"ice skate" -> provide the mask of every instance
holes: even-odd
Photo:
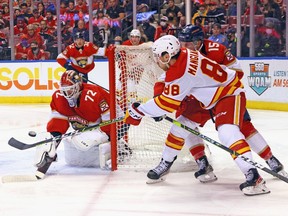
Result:
[[[194,175],[196,179],[197,179],[202,183],[207,183],[212,182],[217,180],[217,178],[215,174],[213,172],[213,168],[209,163],[206,156],[204,154],[204,156],[200,158],[197,160],[196,161],[198,165],[199,169]]]
[[[164,161],[163,158],[161,160],[158,166],[154,168],[155,169],[149,171],[147,175],[148,179],[146,183],[148,184],[152,184],[164,181],[166,179],[166,175],[168,174],[173,163],[176,159],[177,158],[176,156],[172,162]]]
[[[285,177],[288,177],[288,173],[284,170],[284,167],[276,157],[272,156],[271,158],[266,161],[266,162],[272,171],[273,171]]]
[[[245,182],[240,185],[240,189],[245,195],[250,196],[265,194],[270,193],[270,190],[266,187],[266,183],[259,174],[255,167],[253,168],[248,171],[249,172],[245,175],[246,177],[246,182]]]

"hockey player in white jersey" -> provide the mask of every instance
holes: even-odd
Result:
[[[178,109],[183,99],[188,95],[192,95],[200,101],[205,109],[212,109],[215,117],[215,126],[217,130],[220,141],[226,146],[244,156],[252,160],[252,154],[249,146],[240,130],[246,108],[246,99],[243,86],[236,72],[205,57],[197,51],[192,51],[186,48],[180,48],[180,44],[177,38],[170,35],[162,37],[155,41],[152,47],[154,58],[160,68],[166,71],[165,86],[163,93],[143,104],[135,103],[128,109],[124,121],[129,124],[135,125],[139,125],[143,116],[156,117],[173,112]],[[232,154],[234,160],[246,178],[246,181],[240,185],[240,190],[246,195],[266,194],[270,192],[262,178],[255,167]],[[162,165],[168,167],[172,165],[161,161]]]
[[[191,154],[194,158],[199,168],[194,175],[202,183],[212,182],[218,179],[213,172],[213,168],[210,164],[205,153],[205,148],[204,141],[200,138],[191,133],[190,133],[173,124],[167,136],[162,154],[162,158],[168,163],[173,163],[174,158],[179,154],[184,145],[188,148]],[[226,65],[229,68],[237,71],[241,77],[244,75],[239,60],[229,52],[225,46],[221,44],[207,40],[201,27],[193,25],[187,25],[178,35],[181,47],[185,47],[193,50],[197,50],[206,57],[220,64]],[[284,176],[288,176],[283,165],[274,155],[270,147],[261,134],[257,130],[252,123],[251,118],[247,110],[245,111],[242,127],[240,128],[248,143],[252,150],[258,154],[262,158],[263,158],[272,170],[277,173]],[[182,101],[180,109],[176,113],[177,122],[178,121],[197,131],[199,127],[203,127],[207,121],[213,117],[213,113],[208,110],[203,109],[200,102],[191,96],[189,96]],[[167,168],[162,166],[158,166],[149,171],[147,175],[148,179],[147,183],[156,183],[163,180],[169,172]],[[164,88],[165,72],[154,85],[154,95],[156,96],[161,94]],[[189,133],[187,138],[183,140],[187,133]]]

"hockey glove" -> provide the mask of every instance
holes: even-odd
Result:
[[[39,168],[44,166],[45,164],[53,161],[55,156],[56,156],[56,142],[58,141],[54,141],[52,142],[46,143],[42,145],[37,146],[36,149],[35,160],[34,162],[35,166]]]
[[[137,126],[139,125],[144,115],[144,114],[137,109],[138,106],[140,106],[140,103],[136,102],[134,103],[130,106],[126,112],[126,114],[124,118],[124,123],[129,124],[131,124]]]
[[[151,117],[153,118],[155,122],[159,122],[163,120],[165,116],[160,116],[158,117]]]

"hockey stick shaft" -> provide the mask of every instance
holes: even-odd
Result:
[[[241,158],[241,159],[257,168],[262,170],[278,178],[287,183],[288,183],[288,178],[285,177],[275,172],[256,162],[255,162],[248,158],[231,149],[216,141],[211,138],[210,138],[191,128],[185,125],[184,125],[178,121],[167,116],[165,116],[165,120],[166,120],[172,123],[177,126],[182,128],[210,143],[228,152],[232,155],[234,155]]]
[[[67,137],[69,137],[83,132],[92,130],[118,122],[122,121],[125,118],[123,117],[120,117],[103,122],[102,122],[96,125],[86,127],[82,129],[73,131],[62,135],[47,139],[31,144],[27,144],[20,141],[12,137],[8,142],[9,145],[20,150],[23,150],[32,148],[42,144],[48,143],[57,140],[61,140]]]

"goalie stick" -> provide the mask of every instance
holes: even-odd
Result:
[[[288,183],[288,178],[285,177],[275,172],[256,162],[255,162],[233,150],[214,140],[189,127],[185,125],[184,125],[178,121],[167,116],[163,117],[168,121],[179,127],[180,127],[201,138],[204,140],[205,140],[212,144],[217,146],[233,155],[237,155],[236,156],[241,158],[241,159],[257,168],[262,170],[265,172],[270,174],[287,183]]]
[[[67,133],[60,136],[56,136],[52,138],[48,139],[32,144],[27,144],[19,141],[12,137],[8,142],[9,144],[10,145],[18,149],[23,150],[31,148],[42,144],[56,140],[62,140],[62,139],[82,132],[95,129],[100,127],[109,125],[118,122],[122,121],[125,117],[117,117],[119,118],[112,119],[108,121],[103,122],[96,125],[84,128],[83,129]],[[35,174],[36,175],[31,174],[25,175],[7,175],[2,177],[2,183],[23,182],[40,180],[44,178],[46,173],[51,165],[56,159],[57,155],[56,155],[52,161],[47,163],[42,167],[38,168]],[[61,142],[56,142],[58,143],[56,147],[57,148],[60,143]],[[130,127],[125,128],[128,130],[129,128]]]
[[[20,150],[24,150],[32,148],[42,144],[48,143],[57,140],[61,140],[67,137],[69,137],[83,132],[96,129],[100,127],[105,126],[118,122],[122,121],[125,118],[124,117],[120,117],[103,122],[102,122],[96,125],[86,127],[82,129],[73,131],[68,133],[63,134],[59,136],[56,136],[52,138],[47,139],[31,144],[27,144],[18,140],[13,137],[9,139],[8,144],[11,146]]]

